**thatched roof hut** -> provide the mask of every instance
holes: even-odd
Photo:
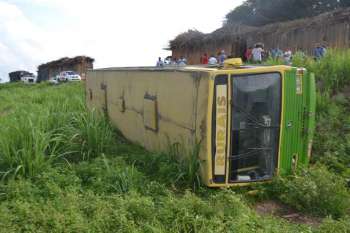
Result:
[[[211,53],[215,54],[222,49],[225,49],[227,53],[237,56],[241,56],[241,52],[248,46],[252,46],[257,42],[262,42],[268,48],[279,47],[282,49],[288,48],[295,49],[302,49],[310,52],[316,43],[324,43],[329,46],[340,48],[350,48],[350,8],[344,8],[342,9],[326,13],[313,17],[279,23],[270,24],[260,27],[256,27],[239,24],[234,25],[227,24],[211,33],[205,34],[195,30],[191,30],[178,36],[173,40],[170,41],[170,48],[173,52],[173,56],[177,57],[183,55],[187,57],[191,64],[199,63],[199,58],[202,53]]]
[[[38,68],[38,79],[39,81],[48,80],[62,71],[74,71],[78,73],[84,78],[86,73],[87,69],[92,69],[94,60],[93,58],[86,56],[76,56],[78,57],[70,58],[66,57],[43,64],[39,65]]]

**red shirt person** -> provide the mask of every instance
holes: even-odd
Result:
[[[246,50],[245,55],[245,57],[246,61],[251,61],[252,57],[252,48],[250,47]]]
[[[200,60],[200,64],[208,64],[208,57],[206,53],[205,53],[201,56]]]

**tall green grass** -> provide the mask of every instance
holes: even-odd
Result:
[[[156,180],[174,188],[179,187],[183,189],[187,188],[195,191],[201,187],[200,170],[199,149],[201,144],[196,144],[195,147],[190,150],[185,150],[180,144],[176,143],[169,146],[168,152],[158,153],[150,153],[139,147],[131,147],[123,145],[119,145],[118,153],[120,153],[125,160],[130,164],[132,164],[142,171],[149,177],[154,180]]]
[[[74,152],[70,158],[78,161],[85,160],[99,156],[103,153],[108,151],[109,147],[114,144],[113,137],[113,131],[111,127],[105,118],[101,115],[94,111],[90,112],[86,111],[81,113],[73,115],[70,121],[70,124],[63,128],[66,139],[67,140],[68,150]]]
[[[79,84],[56,87],[52,87],[42,84],[35,86],[22,87],[15,84],[1,89],[0,97],[8,101],[0,107],[0,111],[7,115],[0,118],[0,169],[2,179],[19,175],[27,177],[32,177],[46,169],[56,162],[68,161],[79,161],[89,159],[97,156],[107,151],[109,146],[113,144],[112,137],[112,129],[108,123],[101,115],[96,112],[87,111],[84,102],[82,89]],[[7,106],[11,106],[11,111],[9,111]]]
[[[109,176],[109,172],[99,168],[100,160],[94,168],[90,167],[95,163],[82,162],[76,173],[64,168],[60,169],[54,168],[45,172],[40,176],[33,180],[24,179],[12,180],[5,186],[0,186],[0,192],[5,193],[0,200],[0,232],[115,232],[246,232],[281,232],[281,228],[285,232],[311,232],[308,226],[299,226],[271,217],[262,217],[258,215],[248,206],[243,197],[231,191],[218,192],[205,199],[188,191],[183,194],[175,193],[165,189],[160,183],[150,182],[144,177],[140,184],[134,182],[136,189],[131,187],[128,191],[113,188],[109,186],[119,180]],[[80,177],[89,177],[85,172],[95,171],[94,176],[89,176],[97,180],[84,181]],[[118,172],[128,168],[118,167]],[[98,178],[102,179],[98,185]],[[136,190],[142,188],[142,192]],[[110,165],[115,162],[109,161]]]
[[[52,131],[46,131],[43,125],[37,122],[38,118],[33,119],[27,115],[18,115],[7,122],[7,124],[2,123],[0,130],[0,165],[4,178],[11,174],[15,175],[20,174],[26,176],[32,176],[46,168],[48,164],[52,162],[56,157],[62,156],[58,153],[57,146],[61,138]]]

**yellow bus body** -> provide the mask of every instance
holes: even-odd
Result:
[[[200,143],[199,159],[201,163],[200,173],[203,183],[210,187],[225,187],[248,184],[247,176],[239,176],[240,182],[231,182],[229,174],[231,153],[230,144],[232,140],[231,122],[232,106],[232,80],[234,76],[277,73],[281,75],[281,89],[280,126],[284,126],[286,122],[284,115],[285,109],[284,81],[286,72],[293,70],[288,66],[261,66],[259,67],[222,68],[191,67],[175,68],[112,68],[92,70],[88,72],[86,82],[86,99],[88,107],[97,109],[106,112],[111,122],[125,137],[133,142],[141,145],[150,151],[161,152],[166,152],[171,144],[178,143],[188,150],[192,149],[196,143]],[[279,172],[282,153],[281,148],[281,143],[278,143],[276,164],[274,174]],[[228,78],[227,84],[215,87],[216,80],[223,75]],[[280,127],[278,141],[282,141],[284,127]],[[241,168],[241,172],[250,168]],[[212,143],[216,144],[214,152]],[[214,143],[212,135],[216,135]],[[214,107],[217,114],[213,115]],[[215,121],[215,133],[213,126]],[[219,177],[215,181],[214,176]],[[215,159],[213,153],[217,154]]]

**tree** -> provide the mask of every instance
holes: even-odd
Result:
[[[244,24],[252,26],[259,26],[275,22],[279,22],[284,21],[313,16],[326,12],[334,10],[343,7],[350,7],[350,0],[246,0],[244,3],[233,10],[226,15],[226,24]]]

